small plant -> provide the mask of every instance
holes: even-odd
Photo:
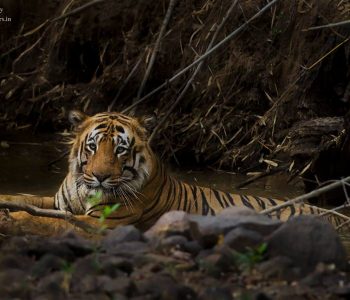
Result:
[[[99,232],[102,233],[107,227],[104,223],[108,217],[120,207],[120,203],[117,203],[111,206],[109,205],[104,206],[102,211],[101,212],[101,216],[99,217],[99,221],[100,225]],[[102,190],[97,190],[95,194],[91,194],[87,197],[87,201],[91,206],[95,206],[101,203],[102,199]]]
[[[63,272],[63,278],[62,287],[67,293],[69,290],[70,286],[70,282],[72,275],[74,271],[74,267],[73,264],[67,261],[64,261],[62,267],[61,265],[61,269]]]
[[[251,249],[253,248],[247,248],[247,251],[243,253],[237,252],[233,252],[233,258],[237,266],[242,270],[252,270],[255,265],[260,262],[263,261],[267,248],[267,244],[266,243],[261,243],[258,247]]]

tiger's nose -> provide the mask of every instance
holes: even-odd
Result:
[[[107,174],[100,174],[92,173],[97,180],[101,183],[111,176],[110,174],[106,175]]]

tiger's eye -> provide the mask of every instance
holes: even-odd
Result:
[[[125,147],[118,146],[116,149],[116,153],[119,154],[123,153],[126,149]]]
[[[93,151],[97,150],[96,149],[96,144],[92,143],[88,144],[89,149]]]

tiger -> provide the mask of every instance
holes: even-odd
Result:
[[[141,229],[149,229],[164,213],[174,210],[180,210],[191,214],[210,215],[216,215],[226,208],[234,206],[246,207],[261,212],[269,208],[282,204],[284,200],[248,195],[234,194],[205,187],[193,185],[180,181],[169,174],[163,164],[151,148],[149,138],[155,123],[154,117],[135,117],[116,112],[104,112],[90,116],[80,111],[74,110],[69,113],[69,119],[74,127],[74,135],[69,156],[68,172],[57,192],[53,198],[44,198],[33,200],[31,204],[44,208],[52,208],[56,210],[67,211],[88,221],[101,219],[104,207],[118,203],[119,207],[108,216],[106,223],[108,227],[113,228],[119,225],[132,224]],[[293,204],[270,215],[284,221],[294,216],[302,214],[319,214],[326,213],[324,209],[305,204]],[[99,195],[98,201],[89,201],[95,195]]]

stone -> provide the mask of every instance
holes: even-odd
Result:
[[[64,272],[54,272],[54,273],[47,275],[39,280],[39,281],[36,288],[36,293],[48,296],[49,295],[55,295],[66,296],[66,294],[62,287],[64,280],[65,276]]]
[[[195,299],[196,295],[194,291],[190,288],[181,284],[176,283],[176,282],[172,277],[165,274],[154,274],[154,275],[144,279],[135,282],[137,290],[137,296],[142,296],[146,299],[150,299],[147,297],[151,297],[151,299],[167,299],[171,300],[190,299]]]
[[[175,235],[181,235],[185,237],[190,240],[195,239],[198,235],[198,229],[196,223],[189,220],[188,216],[189,216],[186,212],[182,211],[171,211],[162,215],[154,225],[150,229],[145,232],[145,237],[150,240],[155,239],[163,238]]]
[[[132,272],[133,266],[129,259],[122,257],[117,257],[109,255],[102,253],[95,253],[79,259],[74,265],[73,270],[72,281],[79,280],[85,276],[89,274],[102,274],[107,275],[111,277],[123,276],[128,274]]]
[[[0,255],[0,270],[3,270],[8,268],[19,269],[27,269],[31,267],[34,263],[34,260],[30,259],[27,255],[14,254],[8,253],[10,254],[2,253],[2,255]]]
[[[9,269],[5,270],[0,270],[0,299],[14,299],[12,298],[22,299],[27,298],[28,288],[27,281],[28,283],[29,277],[27,273],[22,270],[16,269]]]
[[[188,239],[186,237],[179,235],[173,235],[175,236],[171,236],[161,239],[159,243],[159,249],[162,251],[169,251],[169,250],[174,248],[179,249],[184,249],[184,245],[188,242]]]
[[[141,241],[143,238],[141,232],[132,225],[127,225],[129,226],[120,226],[112,230],[106,235],[101,242],[101,247],[102,249],[107,251],[119,245],[120,243],[127,242]]]
[[[60,237],[54,240],[55,243],[58,243],[62,245],[65,245],[74,252],[75,256],[83,256],[88,254],[94,251],[95,247],[96,248],[92,242],[85,239],[76,233],[72,230],[68,230]]]
[[[281,256],[285,256],[291,259],[293,264],[301,268],[303,272],[309,272],[313,270],[318,263],[322,262],[326,264],[333,264],[340,269],[344,269],[347,265],[346,252],[336,232],[331,225],[315,217],[309,216],[298,216],[288,221],[268,237],[268,253],[270,257]]]
[[[78,279],[74,282],[72,282],[71,287],[72,285],[71,291],[74,293],[83,293],[104,292],[104,288],[111,280],[108,276],[102,275],[90,275],[88,274],[82,278]]]
[[[108,275],[113,278],[119,276],[123,274],[128,275],[133,271],[133,263],[128,259],[123,257],[109,256],[100,256],[97,260],[100,269],[103,273]]]
[[[224,244],[235,250],[240,252],[245,251],[249,246],[249,248],[253,248],[257,246],[263,242],[263,236],[257,232],[247,229],[239,227],[234,229],[227,233],[224,237]]]
[[[262,274],[265,279],[275,279],[291,281],[300,277],[301,275],[300,268],[296,268],[290,258],[282,256],[277,256],[272,258],[257,265],[256,269]]]
[[[209,287],[202,291],[198,297],[198,300],[229,300],[233,299],[232,295],[229,289],[227,288],[213,287]]]
[[[196,259],[199,265],[200,269],[204,270],[209,276],[212,276],[218,278],[223,273],[229,270],[230,268],[231,267],[226,255],[223,253],[219,253],[215,252],[217,253],[212,253],[208,255],[198,255]]]
[[[31,271],[31,275],[36,278],[39,278],[44,276],[53,271],[61,270],[65,264],[65,260],[55,255],[49,253],[44,255],[43,255],[37,263],[32,267]]]
[[[185,251],[193,255],[194,256],[198,255],[198,253],[203,249],[198,241],[187,241],[183,246],[184,251]]]
[[[129,278],[125,277],[119,277],[114,279],[110,279],[110,280],[105,282],[103,286],[103,290],[109,293],[115,293],[122,294],[127,296],[131,296],[132,292],[135,287],[133,283]]]
[[[143,254],[149,251],[150,247],[147,243],[139,241],[131,241],[129,242],[123,242],[116,245],[112,248],[107,248],[105,249],[106,253],[116,255],[125,256],[129,257],[130,256],[134,256]]]
[[[235,228],[239,227],[257,232],[264,236],[266,236],[270,234],[274,231],[281,226],[282,222],[278,220],[274,220],[264,215],[259,214],[255,213],[243,214],[242,215],[238,213],[242,209],[236,210],[230,209],[229,211],[225,212],[216,216],[212,216],[190,215],[188,217],[190,221],[195,222],[198,226],[199,232],[199,236],[203,239],[211,236],[215,237],[221,234],[225,234]]]

